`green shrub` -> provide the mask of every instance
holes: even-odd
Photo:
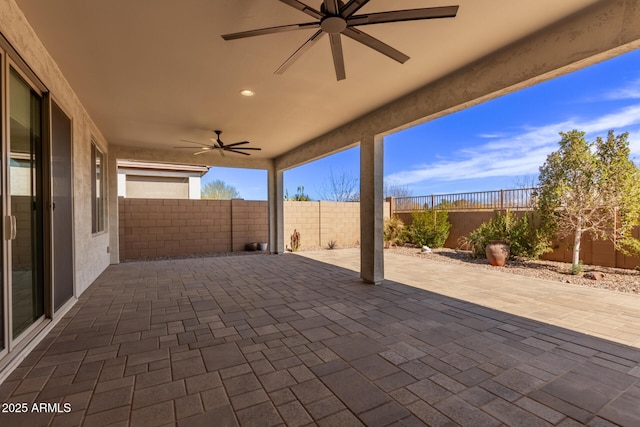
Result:
[[[385,244],[394,246],[403,245],[407,240],[407,229],[405,225],[401,219],[397,216],[393,216],[393,217],[385,219],[384,224],[383,236]]]
[[[412,243],[420,247],[426,245],[433,248],[442,247],[447,239],[452,224],[448,220],[448,212],[445,210],[432,210],[426,209],[412,213],[412,223],[410,227],[409,234]]]
[[[583,266],[584,268],[582,261],[579,261],[579,263],[570,267],[570,273],[573,275],[578,275],[582,273],[583,271]]]
[[[544,228],[535,223],[534,218],[532,213],[525,213],[520,219],[513,215],[514,219],[508,232],[507,242],[509,243],[512,255],[526,258],[537,259],[543,254],[551,251],[550,239]]]
[[[550,251],[550,243],[547,235],[542,228],[535,226],[531,213],[526,213],[520,218],[511,212],[507,211],[505,215],[496,211],[494,218],[484,223],[478,228],[470,233],[468,240],[471,246],[473,255],[477,257],[485,257],[485,249],[487,244],[493,240],[498,240],[505,241],[510,247],[510,257],[537,258],[544,253]]]
[[[493,219],[483,223],[475,230],[471,232],[468,240],[474,257],[485,257],[486,253],[485,250],[490,241],[497,240],[507,241],[508,236],[507,229],[508,229],[507,222],[510,216],[508,212],[506,216],[496,212]]]

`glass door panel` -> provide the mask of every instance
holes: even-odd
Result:
[[[6,287],[5,281],[4,242],[6,238],[5,234],[5,228],[4,223],[0,225],[0,360],[2,360],[1,356],[6,347],[5,336],[5,297]],[[0,215],[5,222],[5,209],[4,182],[3,175],[5,167],[5,148],[3,142],[3,134],[0,134]],[[4,96],[3,72],[5,65],[3,52],[0,52],[0,123],[3,123],[4,113]],[[3,130],[0,125],[0,132],[3,132]]]
[[[12,339],[16,338],[44,314],[44,283],[42,275],[42,198],[41,135],[42,99],[20,76],[13,68],[10,73],[9,132],[9,187],[11,216],[13,222],[12,233],[15,237],[11,242],[11,301]]]

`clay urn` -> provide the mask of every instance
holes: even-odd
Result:
[[[510,253],[510,248],[504,241],[500,240],[492,240],[486,247],[486,251],[485,251],[488,262],[493,266],[504,266],[506,263]]]

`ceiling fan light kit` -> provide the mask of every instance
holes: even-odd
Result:
[[[319,11],[312,8],[298,0],[280,0],[281,2],[302,12],[318,20],[317,22],[304,23],[265,28],[222,35],[223,40],[232,40],[268,34],[305,29],[319,29],[274,72],[282,75],[293,63],[316,43],[325,34],[329,35],[334,66],[337,80],[344,80],[346,76],[342,46],[341,35],[346,36],[400,63],[406,62],[410,57],[381,41],[354,27],[374,24],[444,18],[454,18],[457,14],[458,6],[449,6],[402,10],[355,15],[356,12],[369,2],[369,0],[350,0],[345,3],[339,0],[324,0]]]

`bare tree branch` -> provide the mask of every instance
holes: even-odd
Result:
[[[352,202],[359,201],[360,196],[359,191],[359,179],[350,173],[351,172],[344,171],[339,174],[334,173],[334,171],[330,170],[329,176],[323,181],[321,190],[319,191],[320,197],[323,200],[342,202]]]

